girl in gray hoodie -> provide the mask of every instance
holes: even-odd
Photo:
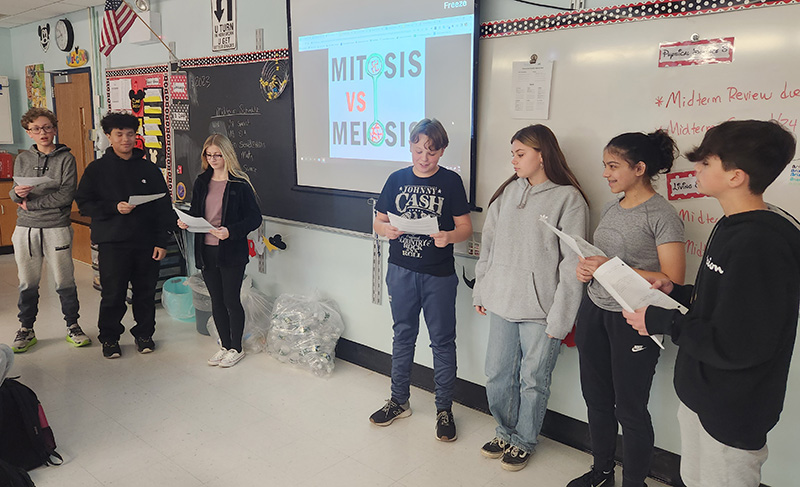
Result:
[[[502,458],[501,465],[506,470],[515,471],[524,468],[536,445],[546,410],[552,371],[555,366],[561,341],[572,328],[584,287],[572,277],[579,257],[539,220],[541,215],[546,215],[549,223],[569,234],[585,238],[589,219],[587,200],[567,163],[554,134],[545,125],[531,125],[518,131],[511,139],[512,164],[515,172],[492,196],[482,233],[481,254],[476,269],[476,281],[473,292],[473,303],[478,313],[490,315],[490,328],[485,368],[488,377],[486,389],[490,410],[497,423],[496,437],[482,447],[482,454],[490,458]]]

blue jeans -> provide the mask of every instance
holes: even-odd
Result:
[[[389,263],[386,280],[392,314],[394,335],[392,351],[391,398],[403,405],[410,397],[411,372],[419,328],[420,311],[423,311],[430,338],[434,365],[435,403],[438,410],[451,408],[453,392],[456,376],[456,319],[455,308],[456,292],[459,279],[456,274],[442,277],[417,272]]]
[[[545,323],[535,322],[510,322],[490,312],[490,326],[485,367],[487,378],[486,391],[490,410],[497,423],[496,436],[501,439],[528,452],[534,451],[544,418],[550,393],[551,376],[557,360],[561,341],[547,336]]]

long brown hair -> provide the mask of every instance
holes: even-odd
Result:
[[[577,179],[569,168],[564,155],[553,132],[547,126],[540,124],[535,124],[523,128],[515,133],[510,142],[518,141],[531,148],[541,152],[545,173],[548,179],[557,185],[571,185],[579,191],[588,205],[588,200]],[[506,187],[519,177],[515,173],[500,185],[489,201],[489,206],[501,195]]]

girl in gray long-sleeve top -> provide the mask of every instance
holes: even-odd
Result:
[[[584,287],[573,278],[578,255],[560,243],[559,238],[538,220],[546,214],[548,222],[568,234],[585,237],[589,218],[586,199],[569,167],[554,135],[545,125],[532,125],[519,130],[511,140],[512,162],[515,173],[497,191],[491,200],[482,233],[482,249],[476,272],[473,302],[478,313],[490,315],[490,328],[486,360],[487,392],[490,410],[497,423],[496,437],[482,447],[482,454],[490,458],[502,458],[501,467],[513,471],[524,468],[537,443],[547,405],[551,375],[556,362],[561,341],[572,328]]]

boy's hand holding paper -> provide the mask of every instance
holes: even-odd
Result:
[[[411,219],[390,213],[387,213],[391,225],[395,227],[400,231],[408,234],[431,235],[435,234],[439,232],[438,220],[436,217],[430,216],[417,219]]]

